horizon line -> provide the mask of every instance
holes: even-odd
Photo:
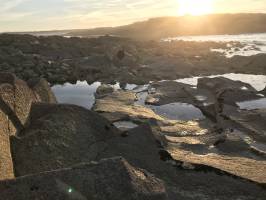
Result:
[[[0,31],[0,34],[15,34],[13,33],[21,34],[26,33],[24,34],[31,33],[35,33],[42,32],[40,33],[51,32],[56,32],[71,31],[75,31],[90,30],[104,28],[115,28],[130,25],[132,25],[136,23],[148,21],[153,19],[166,18],[172,18],[191,17],[200,17],[214,15],[250,15],[255,14],[260,15],[258,14],[266,15],[266,12],[240,12],[238,13],[213,13],[198,15],[192,15],[188,14],[184,15],[175,15],[177,16],[172,15],[166,16],[168,15],[160,16],[149,17],[142,19],[144,20],[137,20],[130,23],[127,23],[116,26],[101,26],[84,28],[62,29],[54,29],[46,30],[48,29],[42,30],[43,29],[38,30],[22,31],[24,30],[18,31]]]

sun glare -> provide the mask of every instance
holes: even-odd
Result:
[[[178,2],[179,10],[178,8],[179,15],[199,15],[208,14],[212,12],[213,10],[213,0],[178,0]]]

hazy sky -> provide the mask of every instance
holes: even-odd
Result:
[[[180,10],[180,5],[185,4],[186,0],[0,0],[0,31],[20,31],[61,29],[84,28],[88,28],[100,26],[113,26],[130,23],[134,21],[145,19],[158,16],[173,16],[183,14]],[[211,13],[225,13],[248,12],[266,12],[266,0],[187,0],[191,2],[202,2],[207,1],[212,3]],[[198,5],[193,7],[192,5],[184,5],[188,7],[188,8],[182,10],[184,11],[198,9]]]

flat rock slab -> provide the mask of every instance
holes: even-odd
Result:
[[[160,116],[155,113],[151,109],[138,105],[134,105],[135,99],[136,101],[136,96],[134,92],[126,91],[116,91],[102,98],[96,100],[96,102],[93,108],[94,111],[101,113],[109,113],[109,115],[105,115],[105,117],[110,117],[110,121],[112,119],[111,115],[115,116],[121,120],[128,118],[139,120],[145,120],[150,119],[163,120],[163,117]]]
[[[237,110],[233,107],[224,105],[223,109],[223,113],[222,114],[228,119],[230,119],[231,123],[230,124],[232,127],[232,124],[240,129],[244,131],[252,138],[257,141],[266,143],[266,123],[265,125],[266,117],[266,109],[248,110]],[[228,126],[226,122],[227,121],[226,119],[224,124],[224,121],[221,122],[223,126]]]
[[[143,170],[132,167],[127,161],[122,158],[113,158],[100,161],[100,162],[92,164],[81,164],[71,168],[62,169],[55,171],[21,177],[13,180],[5,181],[0,182],[1,199],[10,200],[34,200],[38,199],[49,200],[69,200],[73,199],[78,200],[86,200],[90,199],[101,200],[119,200],[123,199],[134,200],[162,200],[167,199],[166,191],[163,182],[155,177],[151,174]]]
[[[171,121],[165,120],[163,121],[157,122],[160,128],[160,131],[166,135],[179,136],[187,136],[204,135],[208,133],[210,127],[208,122],[204,121]]]
[[[145,122],[156,121],[156,123],[160,128],[161,131],[167,134],[194,135],[200,135],[205,134],[208,130],[209,124],[205,121],[190,121],[170,120],[165,117],[155,113],[151,108],[140,105],[135,104],[136,98],[136,93],[129,91],[116,91],[101,98],[97,99],[95,104],[93,110],[99,113],[111,121],[130,120],[140,122]]]
[[[240,157],[235,157],[223,155],[212,153],[204,155],[199,155],[192,152],[177,148],[173,145],[168,145],[167,150],[175,160],[186,162],[194,164],[199,164],[213,167],[220,170],[225,171],[233,175],[237,176],[256,182],[260,184],[266,184],[266,161],[261,161]]]

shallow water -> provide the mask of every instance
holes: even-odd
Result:
[[[150,84],[144,85],[127,84],[125,87],[126,90],[130,90],[136,92],[138,99],[134,104],[145,106],[151,108],[156,113],[170,119],[177,120],[184,120],[203,119],[204,117],[200,110],[192,105],[178,102],[161,106],[157,106],[145,105],[145,101],[148,95],[147,90]],[[75,104],[76,105],[82,106],[88,109],[91,109],[95,102],[95,93],[97,89],[101,84],[100,82],[96,82],[90,85],[85,81],[79,81],[75,84],[67,83],[63,85],[56,85],[52,87],[52,89],[56,96],[59,103]],[[266,84],[266,76],[262,75],[233,74],[226,74],[222,75],[209,76],[210,78],[221,76],[234,80],[239,80],[251,84],[255,89],[260,90],[264,89]],[[265,108],[266,101],[262,100],[255,100],[257,101],[245,102],[240,102],[240,108],[245,109],[250,109]],[[197,85],[198,79],[201,77],[193,77],[191,78],[179,79],[175,81],[193,85],[193,86]],[[119,83],[117,83],[111,86],[116,90],[121,89]],[[207,100],[205,96],[197,96],[196,98],[201,101]]]
[[[130,121],[117,121],[119,122],[114,122],[113,125],[119,129],[123,130],[127,130],[132,129],[138,127],[138,125]]]
[[[227,57],[229,58],[237,55],[244,56],[249,56],[258,54],[262,53],[266,54],[266,33],[261,33],[263,34],[251,34],[229,35],[216,35],[194,36],[185,36],[169,38],[163,39],[163,41],[176,41],[181,40],[186,41],[207,42],[207,41],[218,42],[240,42],[240,43],[245,46],[243,48],[239,48],[233,47],[235,46],[231,44],[227,44],[227,49],[210,49],[210,51],[215,51],[223,54]]]
[[[137,101],[134,103],[137,105],[145,106],[145,101],[148,95],[148,92],[141,92],[137,94]]]
[[[148,92],[140,92],[142,93],[138,93],[137,96],[138,100],[134,104],[144,106],[151,109],[157,114],[171,120],[184,120],[182,121],[189,120],[193,120],[204,119],[205,117],[199,109],[194,106],[190,104],[182,103],[178,102],[159,106],[149,105],[145,104],[145,101],[148,95]]]
[[[266,98],[261,98],[263,99],[253,100],[249,101],[237,102],[237,104],[240,108],[241,109],[249,110],[260,109],[266,109]]]
[[[91,109],[95,101],[95,93],[97,89],[101,84],[100,82],[96,82],[90,85],[85,81],[79,81],[75,84],[66,83],[63,85],[56,85],[52,87],[52,91],[53,91],[59,103],[75,104],[86,108]]]
[[[182,103],[170,103],[172,104],[168,104],[160,106],[149,106],[155,113],[168,119],[173,120],[185,120],[183,121],[190,120],[195,120],[204,119],[205,117],[199,109],[194,106],[190,104]]]
[[[53,91],[59,103],[63,103],[70,104],[78,105],[84,107],[88,109],[91,109],[95,102],[95,95],[96,91],[98,88],[103,83],[99,82],[93,82],[95,83],[89,85],[86,81],[77,81],[77,83],[76,84],[66,83],[62,85],[56,85],[52,87],[52,91]],[[113,85],[109,85],[111,86],[116,90],[120,89],[120,87],[119,83],[117,83]]]

